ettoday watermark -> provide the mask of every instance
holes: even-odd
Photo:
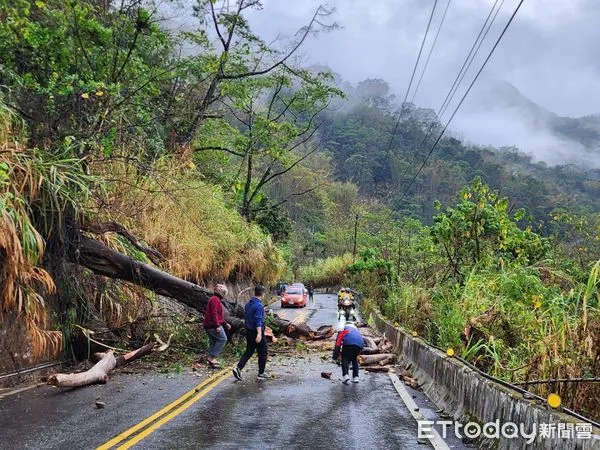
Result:
[[[418,420],[418,439],[430,439],[434,437],[433,430],[441,428],[441,437],[445,439],[452,431],[455,437],[459,438],[476,439],[483,437],[491,439],[515,439],[520,438],[525,440],[527,444],[531,444],[537,439],[557,438],[562,439],[592,439],[592,425],[585,423],[548,423],[534,424],[530,426],[508,422],[501,424],[498,420],[482,424],[475,422],[462,423],[445,420],[434,421]]]

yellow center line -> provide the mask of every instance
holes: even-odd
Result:
[[[218,382],[223,381],[219,378],[229,373],[231,369],[227,368],[210,377],[174,401],[164,407],[144,420],[121,433],[114,438],[97,448],[97,450],[107,450],[119,443],[165,414],[170,410],[179,405],[208,385],[218,380]]]
[[[292,321],[291,323],[295,323],[295,322],[300,320],[301,319],[303,320],[305,317],[307,313],[306,311],[302,313],[293,320]]]
[[[184,411],[204,396],[218,385],[222,381],[229,377],[229,374],[225,374],[220,377],[212,384],[208,386],[167,415],[163,417],[122,445],[118,447],[118,450],[124,450],[128,449],[145,438],[157,429]]]

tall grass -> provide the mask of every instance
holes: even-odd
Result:
[[[41,234],[32,221],[34,211],[54,210],[54,217],[60,219],[60,213],[67,204],[74,205],[76,200],[68,192],[67,185],[83,183],[84,176],[75,160],[61,159],[37,149],[28,149],[22,145],[23,138],[14,128],[14,118],[4,109],[0,114],[0,321],[6,313],[22,322],[26,330],[33,358],[52,356],[59,352],[62,346],[62,333],[48,329],[49,319],[44,296],[55,292],[55,285],[50,275],[39,266],[44,255],[45,243]],[[42,224],[47,230],[60,225],[50,219]]]
[[[243,220],[233,205],[228,204],[226,197],[219,188],[202,182],[190,161],[180,157],[173,157],[160,160],[147,167],[137,163],[113,161],[109,164],[92,165],[93,169],[104,177],[113,180],[105,196],[99,201],[97,215],[100,220],[112,219],[121,222],[137,236],[160,251],[165,258],[161,268],[175,275],[201,283],[216,279],[247,278],[269,284],[277,280],[285,268],[281,252],[268,237],[258,227]],[[117,247],[119,243],[113,240],[110,244]]]
[[[408,330],[416,330],[434,344],[455,349],[461,356],[486,372],[512,382],[564,378],[597,376],[600,370],[600,310],[599,306],[600,260],[591,267],[587,282],[579,282],[554,269],[551,281],[547,276],[548,268],[518,266],[496,270],[474,268],[462,284],[438,286],[430,290],[419,284],[398,281],[379,302],[384,315]],[[544,384],[533,387],[540,394],[546,394],[553,390],[559,390],[569,397],[564,400],[570,405],[597,417],[600,413],[594,401],[600,392],[598,384],[572,384],[565,386]]]

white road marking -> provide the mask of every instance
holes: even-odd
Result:
[[[418,407],[411,395],[395,373],[389,373],[389,375],[395,388],[406,406],[415,420],[419,421],[422,420],[427,420],[425,416],[420,412]],[[428,438],[432,446],[437,450],[449,450],[450,448],[435,429],[431,429],[432,438]]]
[[[7,392],[2,392],[0,395],[0,399],[26,391],[43,386],[47,385],[47,383],[35,383],[37,384],[30,385],[25,387],[12,390],[8,390]]]

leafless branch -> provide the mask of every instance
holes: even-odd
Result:
[[[282,205],[286,203],[293,197],[305,195],[324,186],[328,186],[330,183],[319,183],[319,184],[300,192],[290,194],[284,199],[272,205],[260,207],[254,209],[255,212],[260,211],[271,208],[275,208]]]
[[[275,101],[278,97],[278,95],[281,91],[283,87],[283,79],[281,78],[276,89],[271,98],[268,109],[267,115],[267,119],[269,119],[270,120],[272,108],[273,108]],[[275,122],[278,119],[274,119]]]
[[[277,121],[286,114],[286,113],[299,96],[295,94],[290,101],[286,103],[284,100],[281,100],[285,107],[276,118],[273,119],[273,121]]]
[[[226,42],[220,30],[220,28],[218,24],[218,19],[214,9],[214,6],[213,1],[209,1],[211,12],[212,17],[215,29],[218,36],[220,40],[224,47],[226,46]]]
[[[280,171],[274,173],[268,177],[263,184],[265,184],[269,182],[273,179],[277,177],[281,176],[290,171],[299,164],[319,149],[320,145],[320,143],[304,155],[296,160],[296,161],[286,168]]]
[[[313,26],[316,22],[318,17],[322,14],[323,8],[319,6],[308,25],[299,30],[301,37],[293,48],[281,59],[265,69],[240,73],[238,74],[224,74],[220,77],[223,79],[237,79],[266,74],[285,63],[292,55],[294,55],[304,42],[311,31]]]
[[[247,127],[250,127],[249,123],[240,117],[238,115],[232,106],[223,100],[222,99],[218,99],[219,103],[223,104],[228,110],[231,115],[238,121]],[[229,96],[227,97],[231,100]]]

